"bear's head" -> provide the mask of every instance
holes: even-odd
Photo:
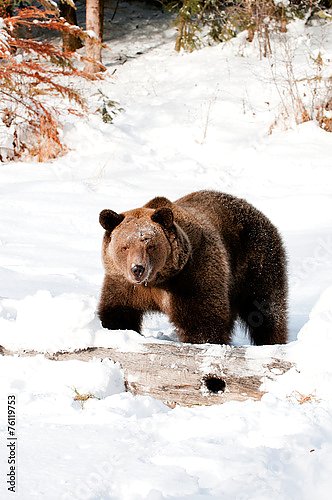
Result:
[[[101,225],[105,230],[103,249],[103,258],[106,271],[110,273],[118,272],[128,281],[133,284],[154,284],[163,280],[183,268],[189,256],[189,241],[175,222],[172,208],[167,206],[156,208],[145,207],[118,214],[111,210],[106,209],[101,212],[99,220]],[[181,243],[185,240],[186,244]]]

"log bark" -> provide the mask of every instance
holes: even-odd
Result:
[[[290,369],[294,365],[286,359],[285,349],[281,346],[247,347],[237,347],[210,345],[206,344],[202,345],[181,344],[173,342],[139,343],[138,350],[128,351],[118,348],[101,348],[95,347],[71,352],[43,353],[46,358],[52,360],[74,360],[88,361],[94,358],[103,359],[108,358],[119,363],[123,371],[127,390],[136,395],[149,395],[158,399],[171,406],[180,405],[186,406],[219,404],[229,401],[243,401],[249,399],[259,400],[265,392],[261,388],[263,382],[267,380],[273,380]],[[34,351],[13,352],[0,347],[0,354],[7,355],[33,356],[41,353]]]

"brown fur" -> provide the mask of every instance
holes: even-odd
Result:
[[[282,242],[277,230],[265,216],[247,202],[227,194],[209,191],[201,191],[184,197],[173,203],[164,197],[156,197],[141,208],[119,214],[105,209],[100,216],[100,221],[105,230],[103,245],[103,258],[105,270],[105,277],[99,307],[99,316],[104,327],[111,329],[132,329],[140,332],[143,313],[151,311],[159,311],[167,314],[177,329],[180,338],[184,343],[230,343],[234,321],[238,318],[244,323],[253,342],[258,345],[264,344],[285,343],[287,339],[287,293],[286,260]],[[139,278],[133,275],[136,265],[145,270]]]

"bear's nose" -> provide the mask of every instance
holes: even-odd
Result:
[[[134,265],[131,267],[131,271],[135,278],[137,279],[141,278],[145,270],[145,267],[142,265]]]

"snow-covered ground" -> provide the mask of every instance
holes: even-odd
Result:
[[[103,230],[97,222],[100,209],[126,210],[142,204],[158,194],[174,199],[194,190],[213,188],[246,198],[270,217],[284,236],[289,261],[290,291],[289,320],[291,341],[287,349],[288,357],[298,366],[265,387],[267,391],[260,402],[231,403],[210,407],[172,409],[149,397],[134,397],[125,391],[120,369],[110,361],[50,361],[42,358],[1,357],[0,362],[1,391],[0,498],[30,499],[157,500],[167,499],[282,500],[330,500],[332,483],[332,365],[330,358],[332,347],[332,136],[310,121],[284,131],[281,120],[269,131],[280,111],[280,96],[267,60],[260,60],[256,46],[246,44],[243,36],[227,44],[187,54],[173,52],[175,29],[166,27],[162,18],[157,28],[138,35],[135,29],[111,43],[105,57],[112,76],[104,83],[95,83],[89,94],[96,94],[99,88],[124,109],[111,125],[103,123],[98,113],[87,118],[67,117],[63,133],[70,150],[66,156],[48,164],[14,163],[0,166],[0,345],[14,350],[26,348],[47,352],[93,345],[106,346],[118,341],[133,350],[141,340],[135,332],[103,332],[94,312],[103,276],[100,253]],[[293,66],[300,75],[307,71],[306,62],[315,49],[324,49],[325,72],[331,71],[332,35],[331,26],[306,28],[298,21],[289,31],[297,48]],[[15,393],[17,404],[17,456],[18,490],[15,495],[7,489],[7,397]],[[172,327],[163,316],[152,316],[145,321],[145,336],[175,339]],[[95,395],[82,405],[74,400],[76,392]],[[237,330],[233,344],[245,344],[249,341]]]

